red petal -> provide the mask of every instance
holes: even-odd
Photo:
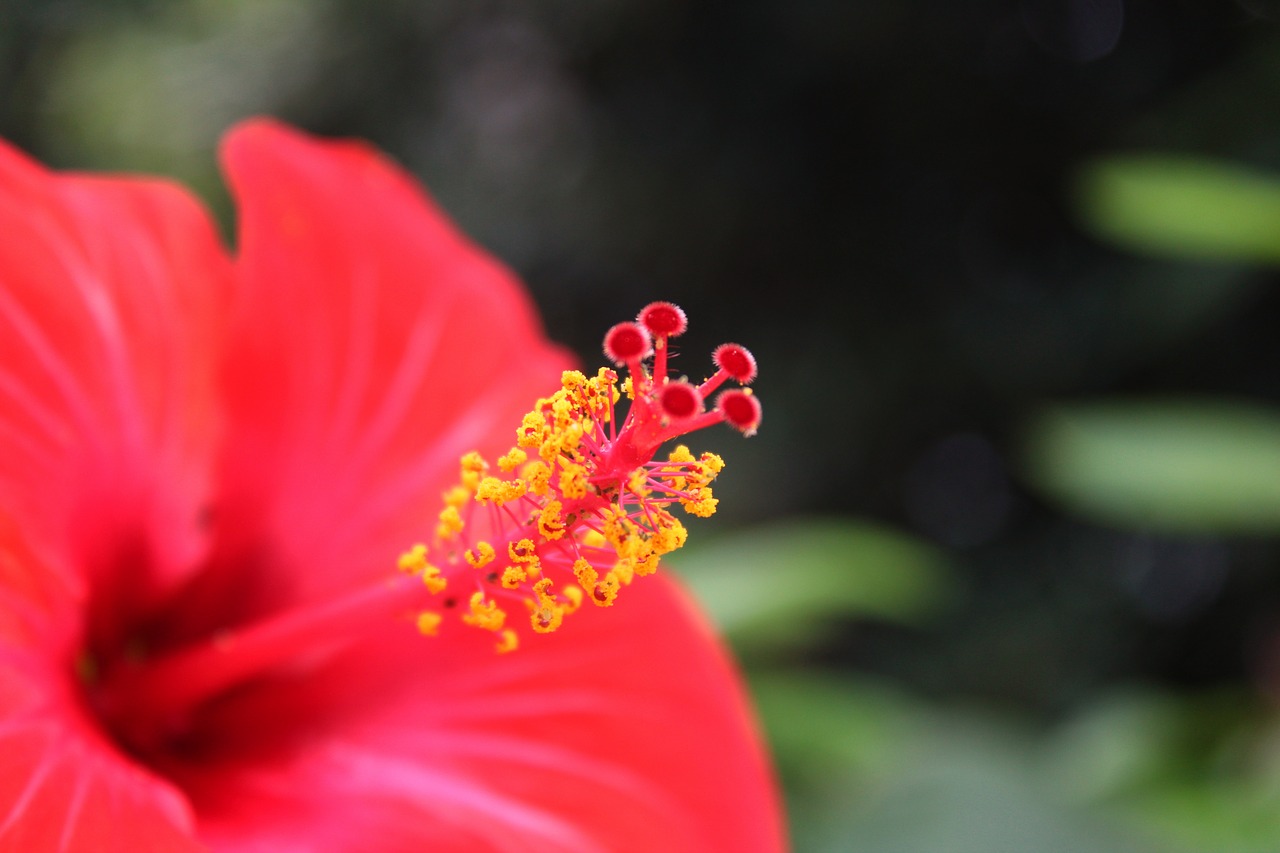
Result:
[[[268,121],[253,121],[232,132],[222,154],[240,209],[240,282],[233,347],[225,378],[229,423],[225,515],[220,516],[227,564],[256,567],[248,577],[228,571],[222,592],[242,600],[256,595],[260,606],[385,573],[406,545],[431,533],[442,487],[455,475],[458,457],[469,449],[506,450],[523,411],[554,387],[568,359],[545,341],[528,299],[510,272],[463,238],[409,177],[362,143],[317,141]],[[265,589],[257,579],[268,577],[291,587]],[[266,553],[271,570],[260,570]]]
[[[118,752],[84,714],[72,672],[73,647],[78,634],[64,611],[69,599],[50,566],[16,538],[13,526],[0,520],[0,853],[55,851],[62,853],[194,853],[205,848],[193,839],[194,819],[183,795]]]
[[[0,510],[13,514],[25,529],[68,557],[103,589],[129,587],[131,607],[142,607],[192,564],[202,545],[195,520],[204,497],[215,424],[212,414],[215,352],[230,270],[207,216],[185,192],[159,181],[55,175],[0,143],[0,351]],[[106,632],[128,616],[114,602],[102,600],[98,630]]]
[[[609,851],[613,853],[770,853],[784,849],[776,791],[735,673],[711,635],[672,585],[661,577],[636,582],[607,610],[592,608],[571,616],[555,635],[530,637],[516,654],[498,657],[492,651],[493,637],[462,626],[435,639],[420,638],[409,623],[387,625],[377,639],[294,682],[277,683],[232,699],[206,718],[208,761],[172,769],[198,810],[200,836],[221,853],[247,853],[252,850],[400,851]]]

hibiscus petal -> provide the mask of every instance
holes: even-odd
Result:
[[[63,611],[69,599],[59,587],[59,575],[29,545],[9,521],[0,516],[0,675],[0,853],[171,853],[205,850],[193,837],[194,818],[184,796],[170,784],[149,773],[113,746],[86,713],[72,663],[77,635]]]
[[[579,612],[554,635],[530,637],[516,654],[499,657],[492,650],[492,636],[461,627],[436,639],[421,639],[408,624],[389,624],[370,642],[297,679],[264,684],[209,711],[205,731],[215,734],[200,762],[170,768],[201,814],[200,835],[219,853],[262,851],[492,851],[752,853],[784,850],[776,792],[737,677],[717,643],[675,586],[659,575],[626,589],[614,607]]]
[[[230,428],[221,524],[225,570],[222,585],[210,581],[199,595],[205,603],[227,595],[242,603],[304,597],[386,572],[404,545],[424,535],[438,509],[439,494],[465,450],[511,444],[520,416],[537,397],[551,391],[568,359],[544,341],[531,304],[509,272],[463,238],[411,179],[362,143],[318,141],[261,119],[238,127],[225,142],[224,160],[240,211],[239,299],[225,384]]]
[[[208,849],[193,839],[190,814],[180,794],[85,735],[75,726],[51,722],[47,714],[41,719],[6,720],[0,732],[0,853],[27,853],[44,850],[53,853],[185,853]]]
[[[13,515],[28,533],[58,552],[100,591],[129,587],[131,608],[144,609],[193,564],[203,545],[196,517],[207,490],[207,463],[217,421],[212,417],[215,352],[230,269],[208,217],[184,191],[160,181],[52,174],[5,145],[0,144],[0,311],[0,483],[0,508]],[[126,616],[115,599],[95,603],[95,610],[115,613],[98,621],[120,623]]]

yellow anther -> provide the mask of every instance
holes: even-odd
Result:
[[[573,613],[580,608],[584,598],[584,590],[577,586],[569,585],[564,588],[563,593],[568,601],[564,608],[566,615]]]
[[[499,608],[496,601],[485,601],[485,594],[481,591],[477,591],[471,596],[469,604],[470,612],[461,615],[463,623],[489,631],[498,631],[502,629],[506,616],[506,612]]]
[[[635,573],[635,565],[634,558],[629,557],[625,557],[618,560],[614,567],[607,575],[613,577],[622,585],[630,585],[634,579]]]
[[[484,541],[478,541],[475,550],[468,549],[464,554],[465,560],[474,568],[481,568],[494,560],[495,556],[495,550],[492,545]]]
[[[706,452],[701,455],[700,462],[710,473],[712,477],[722,472],[725,466],[724,459],[715,453]]]
[[[601,580],[596,569],[585,559],[578,559],[573,566],[573,571],[576,579],[592,602],[598,606],[610,606],[616,598],[621,584],[617,575],[613,572],[608,573],[605,578]],[[568,587],[565,594],[571,597],[570,589],[575,587]]]
[[[487,461],[478,452],[472,451],[463,455],[460,460],[461,476],[461,486],[471,492],[474,492],[482,477],[489,469]]]
[[[471,451],[464,454],[460,459],[460,467],[463,472],[471,472],[483,474],[487,472],[489,467],[488,463],[480,453],[476,451]]]
[[[586,470],[583,466],[570,462],[562,463],[562,469],[559,481],[560,492],[568,499],[580,499],[586,496],[588,484]]]
[[[616,599],[620,588],[620,580],[614,572],[609,572],[603,579],[596,583],[590,591],[590,596],[593,603],[598,606],[605,607],[612,605]]]
[[[442,616],[438,613],[426,611],[419,614],[416,621],[417,628],[423,635],[432,636],[436,636],[442,621]]]
[[[545,418],[536,410],[525,415],[521,425],[517,430],[517,444],[523,448],[539,447],[545,439],[547,430]]]
[[[522,497],[527,492],[527,485],[523,480],[517,479],[508,481],[493,477],[486,477],[479,483],[476,493],[477,500],[488,502],[493,502],[499,506]]]
[[[549,633],[554,631],[561,625],[565,612],[565,608],[557,602],[554,595],[550,592],[552,584],[550,578],[543,578],[534,585],[533,590],[537,598],[536,604],[530,601],[531,613],[531,625],[536,632],[543,633]]]
[[[659,555],[655,553],[650,553],[642,558],[635,559],[633,564],[635,575],[641,577],[650,575],[657,571],[659,560]]]
[[[473,492],[458,484],[445,492],[443,496],[443,501],[446,505],[456,507],[460,509],[468,503],[472,499]]]
[[[534,461],[525,465],[520,472],[521,478],[527,482],[529,492],[536,496],[546,496],[550,489],[551,468],[545,463],[541,461]]]
[[[656,554],[666,554],[679,549],[686,543],[688,534],[686,528],[677,520],[664,512],[663,524],[655,531],[651,544]]]
[[[581,586],[589,592],[593,589],[598,580],[598,572],[587,560],[579,558],[573,565],[572,569],[576,579]]]
[[[581,544],[586,547],[593,548],[601,548],[607,544],[607,539],[599,532],[593,529],[589,529],[582,534]]]
[[[575,418],[577,414],[577,407],[563,392],[556,395],[553,401],[551,409],[555,427],[557,434],[568,430],[571,425],[575,423]]]
[[[442,574],[441,570],[436,566],[429,564],[425,564],[422,575],[423,581],[428,590],[433,594],[438,594],[446,588],[447,584],[447,580]]]
[[[508,554],[511,559],[517,562],[525,564],[529,564],[537,562],[538,558],[534,543],[528,537],[508,544]]]
[[[437,528],[437,536],[441,539],[449,539],[463,530],[464,526],[458,507],[448,504],[439,514],[439,524]]]
[[[422,571],[426,564],[427,549],[425,545],[419,543],[414,545],[410,550],[403,553],[398,560],[398,566],[401,571],[411,574],[415,574]]]
[[[668,461],[675,463],[688,463],[696,460],[689,449],[686,445],[681,444],[673,448],[668,455]]]
[[[692,492],[690,498],[680,500],[682,507],[692,515],[705,518],[714,514],[719,500],[714,498],[710,487],[703,487]]]
[[[539,447],[539,454],[546,462],[551,463],[562,455],[575,456],[584,434],[581,424],[573,421],[562,426],[558,425],[554,430],[548,432],[544,440]]]
[[[534,608],[531,614],[531,624],[534,630],[539,633],[550,633],[558,629],[562,623],[565,612],[562,606],[554,604],[540,605]]]
[[[605,512],[604,537],[620,554],[629,551],[636,538],[637,529],[621,507],[614,506]]]
[[[566,522],[562,515],[563,506],[561,502],[552,500],[539,512],[538,525],[540,534],[547,540],[555,540],[560,538],[564,535],[566,528]]]
[[[516,589],[523,583],[528,580],[528,574],[524,566],[517,564],[507,567],[503,572],[501,579],[502,586],[508,589]]]
[[[685,476],[673,476],[671,475],[689,474],[689,466],[696,461],[686,445],[678,445],[668,454],[668,461],[675,464],[664,466],[661,470],[665,474],[670,487],[678,491],[685,489],[688,483]]]
[[[635,495],[643,498],[648,496],[652,493],[647,484],[648,474],[644,468],[637,468],[631,474],[628,479],[627,487],[630,492]]]
[[[501,470],[505,472],[510,472],[526,462],[528,457],[526,452],[518,447],[512,449],[505,455],[498,458],[498,465]]]
[[[495,647],[496,653],[503,654],[513,652],[518,648],[519,642],[517,633],[510,629],[505,629],[501,633]]]

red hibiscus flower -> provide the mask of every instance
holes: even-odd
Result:
[[[394,570],[400,553],[431,533],[464,452],[504,453],[534,401],[559,387],[567,356],[544,339],[528,299],[508,272],[461,237],[409,179],[364,145],[315,141],[263,120],[236,129],[222,152],[240,214],[236,259],[228,259],[201,207],[164,181],[54,174],[0,146],[0,757],[0,851],[272,851],[774,851],[784,847],[774,789],[733,669],[698,615],[662,573],[626,588],[614,607],[583,607],[555,634],[507,637],[424,616],[424,638],[401,603],[411,586],[426,615],[459,603]],[[701,414],[704,389],[681,383],[663,405],[681,419],[754,425],[759,407],[742,391],[710,415]],[[580,500],[568,519],[542,502],[543,533],[610,511]],[[574,602],[544,581],[531,594],[535,629],[540,601],[557,620]],[[636,454],[663,436],[641,404]],[[583,577],[600,604],[617,586],[604,575]],[[620,333],[613,353],[633,367],[641,353]],[[719,374],[744,372],[744,352],[730,347]],[[658,341],[674,314],[657,308]],[[658,496],[639,510],[664,519]]]

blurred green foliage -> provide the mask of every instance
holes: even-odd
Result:
[[[240,116],[269,112],[318,132],[367,137],[418,174],[467,230],[526,277],[554,335],[594,362],[599,331],[652,298],[675,298],[694,321],[676,365],[697,375],[715,342],[741,339],[760,357],[761,436],[722,447],[731,464],[717,486],[723,510],[673,562],[742,657],[783,776],[798,853],[1260,853],[1280,849],[1280,715],[1276,714],[1280,596],[1280,288],[1280,111],[1280,6],[1269,0],[987,0],[951,5],[918,0],[744,0],[733,5],[652,0],[490,2],[386,0],[0,0],[0,132],[55,166],[165,172],[199,189],[232,232],[232,212],[214,166],[217,135]]]
[[[880,527],[851,521],[799,519],[747,531],[700,547],[695,541],[670,559],[742,656],[776,655],[821,643],[834,621],[855,614],[921,624],[954,594],[955,580],[945,571],[939,551],[911,538]]]
[[[1073,510],[1113,524],[1143,529],[1234,534],[1238,533],[1280,533],[1280,410],[1216,400],[1181,400],[1173,401],[1133,401],[1065,407],[1043,413],[1030,428],[1028,474],[1032,482]]]
[[[1274,264],[1280,261],[1280,177],[1241,166],[1199,158],[1164,155],[1137,155],[1103,159],[1082,169],[1079,184],[1080,205],[1086,221],[1101,235],[1124,247],[1157,255]]]

